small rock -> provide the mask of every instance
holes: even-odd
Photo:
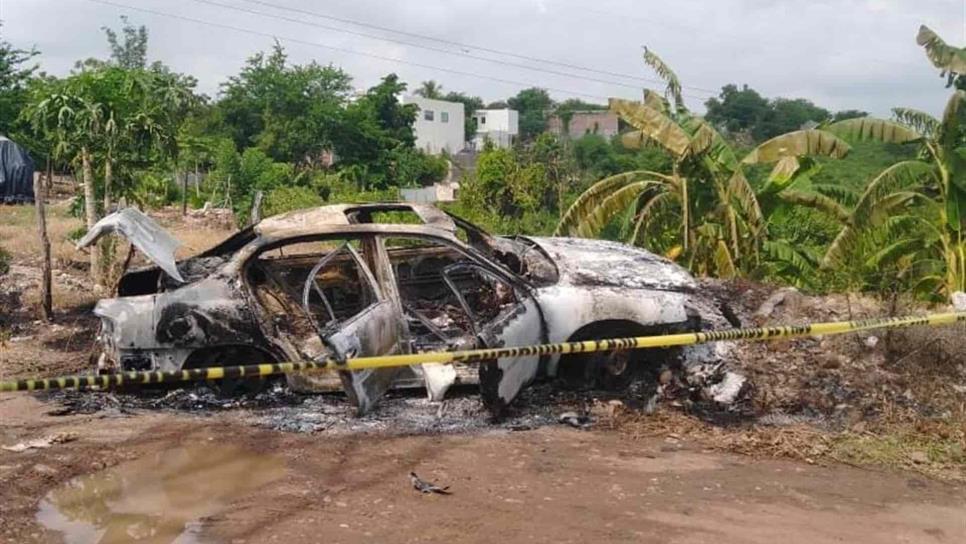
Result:
[[[917,464],[925,464],[929,462],[929,458],[927,453],[921,450],[915,450],[909,454],[910,460]]]

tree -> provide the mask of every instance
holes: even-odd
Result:
[[[338,138],[333,143],[340,164],[348,169],[348,175],[359,183],[360,189],[380,188],[399,185],[398,170],[394,168],[395,157],[405,149],[413,150],[415,142],[413,129],[418,109],[415,104],[401,104],[400,97],[407,87],[395,74],[389,74],[377,85],[371,88],[361,97],[346,107]]]
[[[122,15],[121,20],[123,24],[122,30],[123,40],[119,39],[117,32],[106,26],[102,28],[106,35],[111,51],[110,60],[115,65],[127,69],[144,69],[147,65],[148,32],[144,25],[137,27],[131,25],[127,17]]]
[[[743,131],[751,131],[767,114],[769,107],[768,101],[757,92],[744,84],[740,90],[733,84],[723,86],[717,98],[710,98],[705,103],[707,111],[705,117],[707,121],[732,133]]]
[[[522,90],[513,97],[507,100],[508,106],[519,113],[519,133],[522,141],[531,141],[538,135],[546,130],[547,122],[547,114],[552,110],[554,103],[545,89],[535,87]]]
[[[754,90],[744,84],[740,90],[736,85],[730,84],[723,87],[718,97],[707,100],[705,104],[707,109],[705,120],[732,133],[748,132],[755,141],[759,142],[787,132],[804,128],[809,122],[817,124],[831,117],[830,112],[805,99],[791,99],[779,98],[769,101]],[[847,116],[855,112],[843,112]]]
[[[261,52],[248,59],[240,74],[232,77],[222,85],[222,97],[216,106],[224,127],[239,150],[252,146],[258,147],[275,160],[303,165],[314,165],[325,151],[334,148],[343,128],[343,111],[347,104],[351,89],[351,79],[343,70],[330,66],[321,66],[314,62],[306,65],[288,65],[285,50],[277,42],[269,54]]]
[[[442,85],[433,80],[422,81],[419,88],[413,91],[413,94],[429,99],[442,99]]]
[[[948,99],[942,118],[938,119],[924,112],[907,108],[893,109],[894,121],[869,118],[853,119],[830,125],[829,129],[847,138],[892,143],[919,142],[920,151],[917,159],[900,161],[886,168],[869,181],[844,226],[826,252],[822,264],[829,268],[846,270],[852,288],[878,288],[882,284],[884,272],[888,272],[888,281],[903,283],[921,296],[940,300],[966,288],[966,92],[962,75],[966,69],[966,48],[951,47],[924,25],[916,37],[930,61],[947,76],[947,84],[958,87]]]
[[[846,110],[842,110],[835,113],[832,118],[833,122],[841,121],[849,119],[866,117],[869,115],[866,111],[851,109]]]
[[[471,140],[476,133],[477,129],[477,122],[474,113],[478,110],[484,107],[483,100],[477,96],[469,96],[464,93],[451,91],[443,97],[444,101],[457,102],[464,104],[464,136],[467,141]]]
[[[878,286],[884,269],[895,270],[893,281],[905,281],[917,294],[938,299],[966,289],[966,162],[966,91],[956,90],[949,99],[942,119],[936,119],[923,112],[900,108],[894,109],[895,121],[867,118],[854,119],[830,125],[828,129],[851,139],[896,143],[919,142],[922,148],[918,159],[901,161],[888,167],[870,180],[843,227],[826,252],[822,262],[826,267],[846,270],[850,275],[850,286],[856,288]]]
[[[29,62],[40,53],[34,49],[26,50],[17,48],[8,42],[0,40],[0,134],[7,135],[14,135],[24,128],[19,119],[20,114],[26,105],[29,95],[28,85],[31,79],[35,76],[38,66]]]
[[[766,238],[767,206],[779,198],[823,208],[841,217],[845,213],[836,203],[820,194],[803,194],[789,188],[810,173],[814,163],[807,158],[818,154],[841,159],[848,151],[850,146],[830,133],[819,130],[803,130],[781,135],[759,145],[741,159],[726,141],[707,121],[690,113],[685,106],[680,92],[681,86],[676,74],[651,51],[645,50],[645,61],[667,84],[663,94],[646,89],[642,103],[611,98],[610,108],[635,129],[622,135],[622,142],[629,147],[658,146],[672,159],[670,171],[634,170],[605,178],[580,195],[561,220],[556,233],[566,235],[594,236],[618,216],[624,218],[624,232],[628,242],[643,245],[673,257],[681,255],[695,273],[729,277],[748,272],[759,266],[762,248],[771,254],[775,249]],[[744,168],[758,164],[774,166],[763,186],[755,191],[747,180]]]
[[[947,78],[947,87],[955,85],[958,89],[966,90],[966,80],[964,76],[966,72],[966,48],[959,48],[949,45],[934,32],[923,24],[919,30],[917,37],[917,43],[924,48],[926,55],[934,66],[940,70],[940,77]]]

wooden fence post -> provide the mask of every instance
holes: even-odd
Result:
[[[42,320],[49,321],[53,319],[51,285],[52,281],[51,272],[51,252],[50,243],[47,231],[44,200],[46,192],[42,181],[43,175],[37,175],[34,179],[34,196],[42,254],[41,295],[40,299]]]

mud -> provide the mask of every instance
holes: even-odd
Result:
[[[381,433],[278,433],[241,422],[242,411],[223,411],[207,417],[175,412],[142,412],[132,416],[43,416],[45,405],[28,395],[0,399],[0,439],[5,442],[64,429],[85,429],[79,440],[25,453],[0,452],[0,543],[63,543],[63,535],[38,523],[37,512],[46,520],[55,499],[63,514],[73,485],[106,485],[93,502],[79,501],[89,509],[75,519],[102,515],[99,527],[123,528],[129,542],[282,542],[297,544],[320,542],[515,542],[754,543],[899,542],[932,543],[963,542],[966,537],[966,488],[904,473],[863,470],[840,465],[822,466],[710,452],[678,435],[629,440],[619,433],[552,426],[517,433],[500,428],[453,434],[388,436]],[[164,508],[166,523],[154,522],[183,537],[134,540],[152,523],[138,496],[155,505],[161,493],[180,497]],[[451,488],[451,496],[425,495],[411,489],[409,472]],[[232,482],[242,466],[254,473],[263,486]],[[214,494],[214,502],[182,496],[181,488]],[[201,447],[200,467],[186,461],[183,451]]]
[[[118,544],[132,541],[158,543],[196,544],[204,541],[200,536],[203,517],[221,511],[234,500],[282,477],[286,472],[281,458],[263,454],[254,454],[236,446],[217,444],[206,441],[163,450],[109,469],[74,478],[49,493],[38,504],[37,522],[50,532],[62,534],[64,544]]]

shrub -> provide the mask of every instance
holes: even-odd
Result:
[[[267,217],[293,210],[307,208],[316,207],[323,204],[323,200],[319,194],[311,189],[306,187],[290,186],[282,186],[274,189],[265,194],[262,210],[262,217]]]

